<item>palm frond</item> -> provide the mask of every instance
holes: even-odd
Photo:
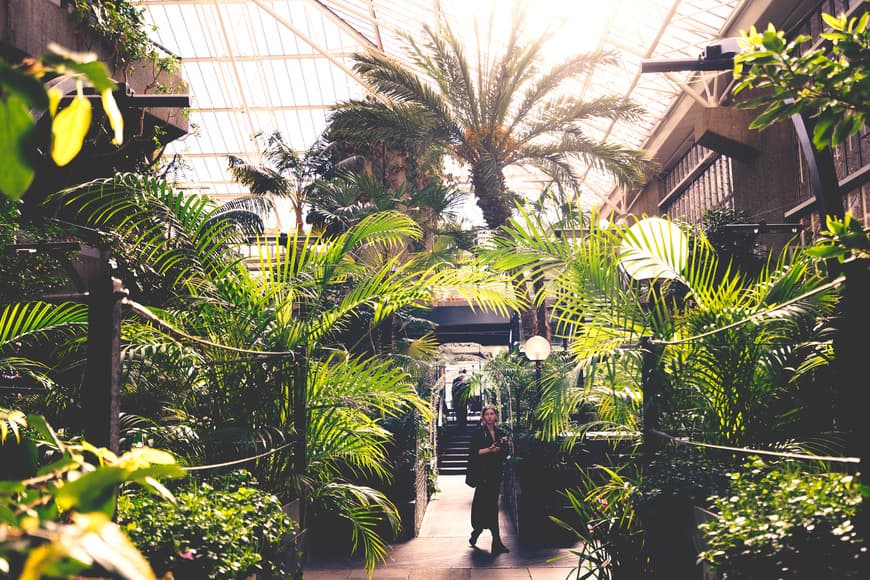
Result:
[[[187,196],[171,189],[166,182],[150,177],[133,174],[121,174],[109,179],[100,179],[59,192],[52,198],[62,202],[90,225],[99,228],[109,228],[128,243],[132,251],[138,254],[159,273],[170,276],[175,283],[194,285],[218,277],[235,268],[238,260],[230,259],[228,251],[241,240],[241,233],[232,221],[214,218],[217,211],[205,196]]]
[[[353,551],[362,548],[366,568],[371,574],[378,563],[386,562],[388,553],[386,543],[377,530],[383,521],[387,522],[392,530],[397,531],[401,528],[397,508],[382,493],[374,489],[344,482],[333,482],[316,488],[315,500],[350,523],[352,528]]]

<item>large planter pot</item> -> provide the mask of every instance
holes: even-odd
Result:
[[[644,530],[644,548],[655,574],[655,578],[672,578],[689,579],[701,577],[700,567],[696,562],[696,552],[694,544],[694,537],[696,529],[692,505],[688,499],[676,495],[663,494],[637,506],[637,512],[642,522]]]
[[[412,500],[404,502],[397,503],[402,528],[396,540],[403,542],[412,539],[415,535],[416,513],[416,500]]]

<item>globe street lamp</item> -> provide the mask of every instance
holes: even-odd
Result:
[[[523,344],[523,352],[528,359],[535,362],[535,381],[534,385],[536,394],[540,392],[541,382],[541,361],[545,360],[549,355],[551,351],[551,345],[548,339],[542,336],[532,336]]]

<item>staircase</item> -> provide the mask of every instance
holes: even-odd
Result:
[[[438,461],[438,470],[440,475],[465,475],[467,467],[468,450],[472,434],[478,426],[478,421],[469,416],[469,421],[464,428],[450,423],[446,429]]]

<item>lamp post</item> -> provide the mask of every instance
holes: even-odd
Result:
[[[547,358],[551,351],[551,344],[544,336],[532,336],[524,343],[523,352],[528,359],[535,362],[535,381],[534,386],[536,394],[540,392],[541,380],[541,362]],[[519,403],[516,408],[519,410]]]

